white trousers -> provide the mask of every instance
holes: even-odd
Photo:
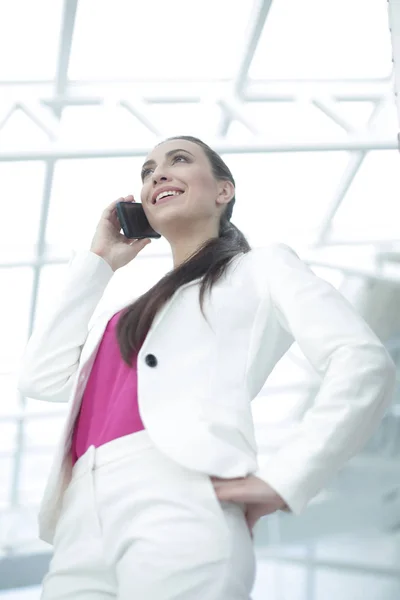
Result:
[[[55,532],[54,551],[49,570],[43,581],[42,600],[249,600],[256,573],[256,564],[253,543],[244,515],[244,504],[219,501],[209,476],[180,466],[156,449],[145,430],[112,441],[98,448],[90,447],[74,466],[71,481],[64,495],[61,514]]]

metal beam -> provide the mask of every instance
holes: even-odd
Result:
[[[255,8],[252,15],[252,21],[250,27],[250,35],[245,47],[242,60],[232,84],[232,89],[231,96],[241,99],[244,91],[249,69],[252,61],[262,33],[272,4],[272,0],[259,0],[258,4]],[[226,111],[223,102],[220,106],[223,110],[221,121],[217,131],[219,136],[224,137],[227,133],[231,122],[235,115],[232,111]]]
[[[395,135],[391,136],[374,135],[350,136],[346,140],[325,142],[305,140],[301,141],[295,140],[289,141],[267,139],[262,141],[258,138],[255,142],[237,144],[218,139],[211,140],[210,144],[218,153],[225,154],[260,153],[317,152],[333,152],[379,150],[390,150],[397,149],[397,141]],[[146,156],[150,148],[143,146],[138,146],[129,148],[125,147],[80,147],[70,148],[60,143],[56,143],[44,148],[25,150],[4,149],[0,151],[0,161],[24,161],[99,158],[107,158]],[[155,143],[163,140],[159,139]]]
[[[53,91],[55,97],[63,96],[67,93],[68,85],[68,71],[71,53],[73,34],[75,25],[78,0],[64,0],[62,24],[60,42],[58,55],[57,70],[54,84]],[[56,117],[61,117],[61,112],[55,110]]]
[[[355,153],[350,157],[338,187],[328,208],[322,220],[318,234],[314,244],[316,247],[324,244],[328,237],[332,226],[332,222],[342,203],[350,187],[361,167],[367,155],[368,151],[364,150]],[[387,105],[385,99],[376,103],[367,125],[367,130],[371,132],[378,122]]]
[[[0,131],[6,124],[17,108],[17,107],[16,103],[12,102],[7,106],[2,108],[0,115]]]

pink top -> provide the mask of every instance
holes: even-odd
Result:
[[[128,367],[121,357],[115,330],[118,319],[122,311],[120,311],[109,320],[97,353],[83,396],[80,411],[75,424],[72,441],[72,460],[73,464],[82,456],[91,445],[97,447],[114,439],[145,429],[139,413],[137,397],[137,357],[135,357],[132,368]]]

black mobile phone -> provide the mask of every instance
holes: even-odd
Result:
[[[142,204],[135,202],[125,202],[123,201],[116,204],[117,216],[124,234],[128,238],[140,239],[147,238],[160,238],[161,234],[157,233],[150,225],[144,211]]]

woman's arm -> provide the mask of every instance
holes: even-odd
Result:
[[[380,340],[346,299],[329,283],[315,275],[289,246],[277,244],[264,249],[268,281],[267,287],[281,327],[292,334],[304,354],[323,378],[322,383],[314,403],[296,429],[289,441],[271,457],[268,463],[254,474],[267,482],[284,500],[293,513],[299,514],[313,497],[319,492],[356,452],[362,448],[379,424],[393,397],[396,375],[395,365]]]
[[[109,264],[104,259],[92,252],[87,251],[77,254],[70,262],[66,279],[62,289],[56,293],[51,311],[34,330],[28,342],[18,369],[18,389],[26,396],[41,400],[67,402],[74,382],[74,375],[78,369],[80,355],[88,333],[88,326],[93,313],[104,291],[114,272]]]

